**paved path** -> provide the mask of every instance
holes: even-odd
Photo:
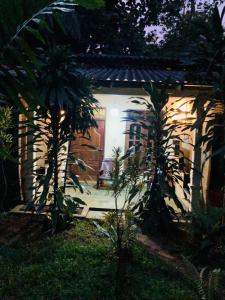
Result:
[[[148,251],[151,255],[156,256],[157,256],[163,260],[164,261],[176,268],[179,271],[183,273],[185,273],[185,266],[184,266],[182,258],[180,256],[171,254],[168,250],[162,247],[146,235],[140,234],[138,234],[137,239]]]

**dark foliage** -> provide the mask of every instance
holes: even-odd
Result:
[[[4,52],[2,57],[1,74],[1,93],[8,102],[18,107],[19,111],[25,115],[27,119],[21,124],[20,129],[26,128],[26,135],[34,138],[28,142],[26,151],[38,152],[38,146],[41,141],[46,144],[47,152],[48,168],[46,173],[35,187],[30,186],[36,189],[36,196],[33,204],[38,204],[37,209],[39,213],[44,208],[48,198],[50,184],[53,179],[53,202],[50,206],[54,229],[57,225],[59,217],[72,208],[73,213],[81,199],[64,197],[59,182],[59,169],[63,160],[62,153],[68,141],[74,138],[74,133],[80,131],[83,135],[92,126],[96,126],[93,115],[94,106],[97,102],[92,96],[89,83],[78,71],[75,57],[71,51],[71,47],[64,43],[69,41],[71,33],[71,27],[65,21],[66,15],[77,23],[73,14],[75,5],[69,4],[63,4],[58,2],[41,10],[22,24],[17,33],[11,40]],[[37,178],[33,166],[38,157],[32,163],[30,176]],[[73,36],[79,37],[79,25],[73,29]],[[76,186],[80,186],[78,180],[74,178]],[[28,199],[30,205],[34,199]],[[38,191],[41,185],[42,192]],[[66,178],[66,174],[62,175]]]
[[[175,188],[175,184],[181,184],[183,179],[180,175],[180,169],[179,160],[174,155],[174,145],[170,143],[172,139],[176,139],[181,140],[181,137],[177,134],[176,129],[182,126],[181,124],[172,122],[172,116],[177,113],[172,107],[168,107],[168,95],[164,89],[159,91],[152,84],[145,87],[150,97],[149,101],[143,98],[133,100],[133,102],[143,105],[146,111],[145,116],[133,111],[133,116],[132,121],[140,124],[146,133],[142,137],[145,142],[145,152],[144,159],[142,163],[142,171],[147,185],[147,189],[142,198],[134,208],[137,212],[142,228],[144,232],[168,232],[173,229],[173,215],[175,212],[169,204],[169,200],[173,201],[178,208],[183,212],[183,207],[176,194]]]

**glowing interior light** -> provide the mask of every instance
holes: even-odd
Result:
[[[119,115],[119,110],[116,108],[112,108],[110,111],[111,116],[116,117],[120,116]]]

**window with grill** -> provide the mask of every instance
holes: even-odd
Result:
[[[132,123],[131,125],[130,123],[129,134],[129,147],[137,145],[139,145],[141,141],[141,125],[139,124]]]

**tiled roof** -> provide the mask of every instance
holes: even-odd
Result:
[[[188,73],[187,66],[182,65],[179,60],[159,59],[151,59],[147,57],[106,55],[78,55],[78,61],[81,65],[80,72],[84,75],[93,80],[100,82],[137,83],[155,82],[156,83],[181,84],[187,83],[186,77]]]
[[[96,67],[84,67],[80,69],[81,73],[91,79],[98,81],[124,82],[134,82],[143,83],[150,82],[163,83],[167,82],[172,84],[187,83],[185,79],[187,72],[183,71],[160,70],[147,68],[118,68]]]

